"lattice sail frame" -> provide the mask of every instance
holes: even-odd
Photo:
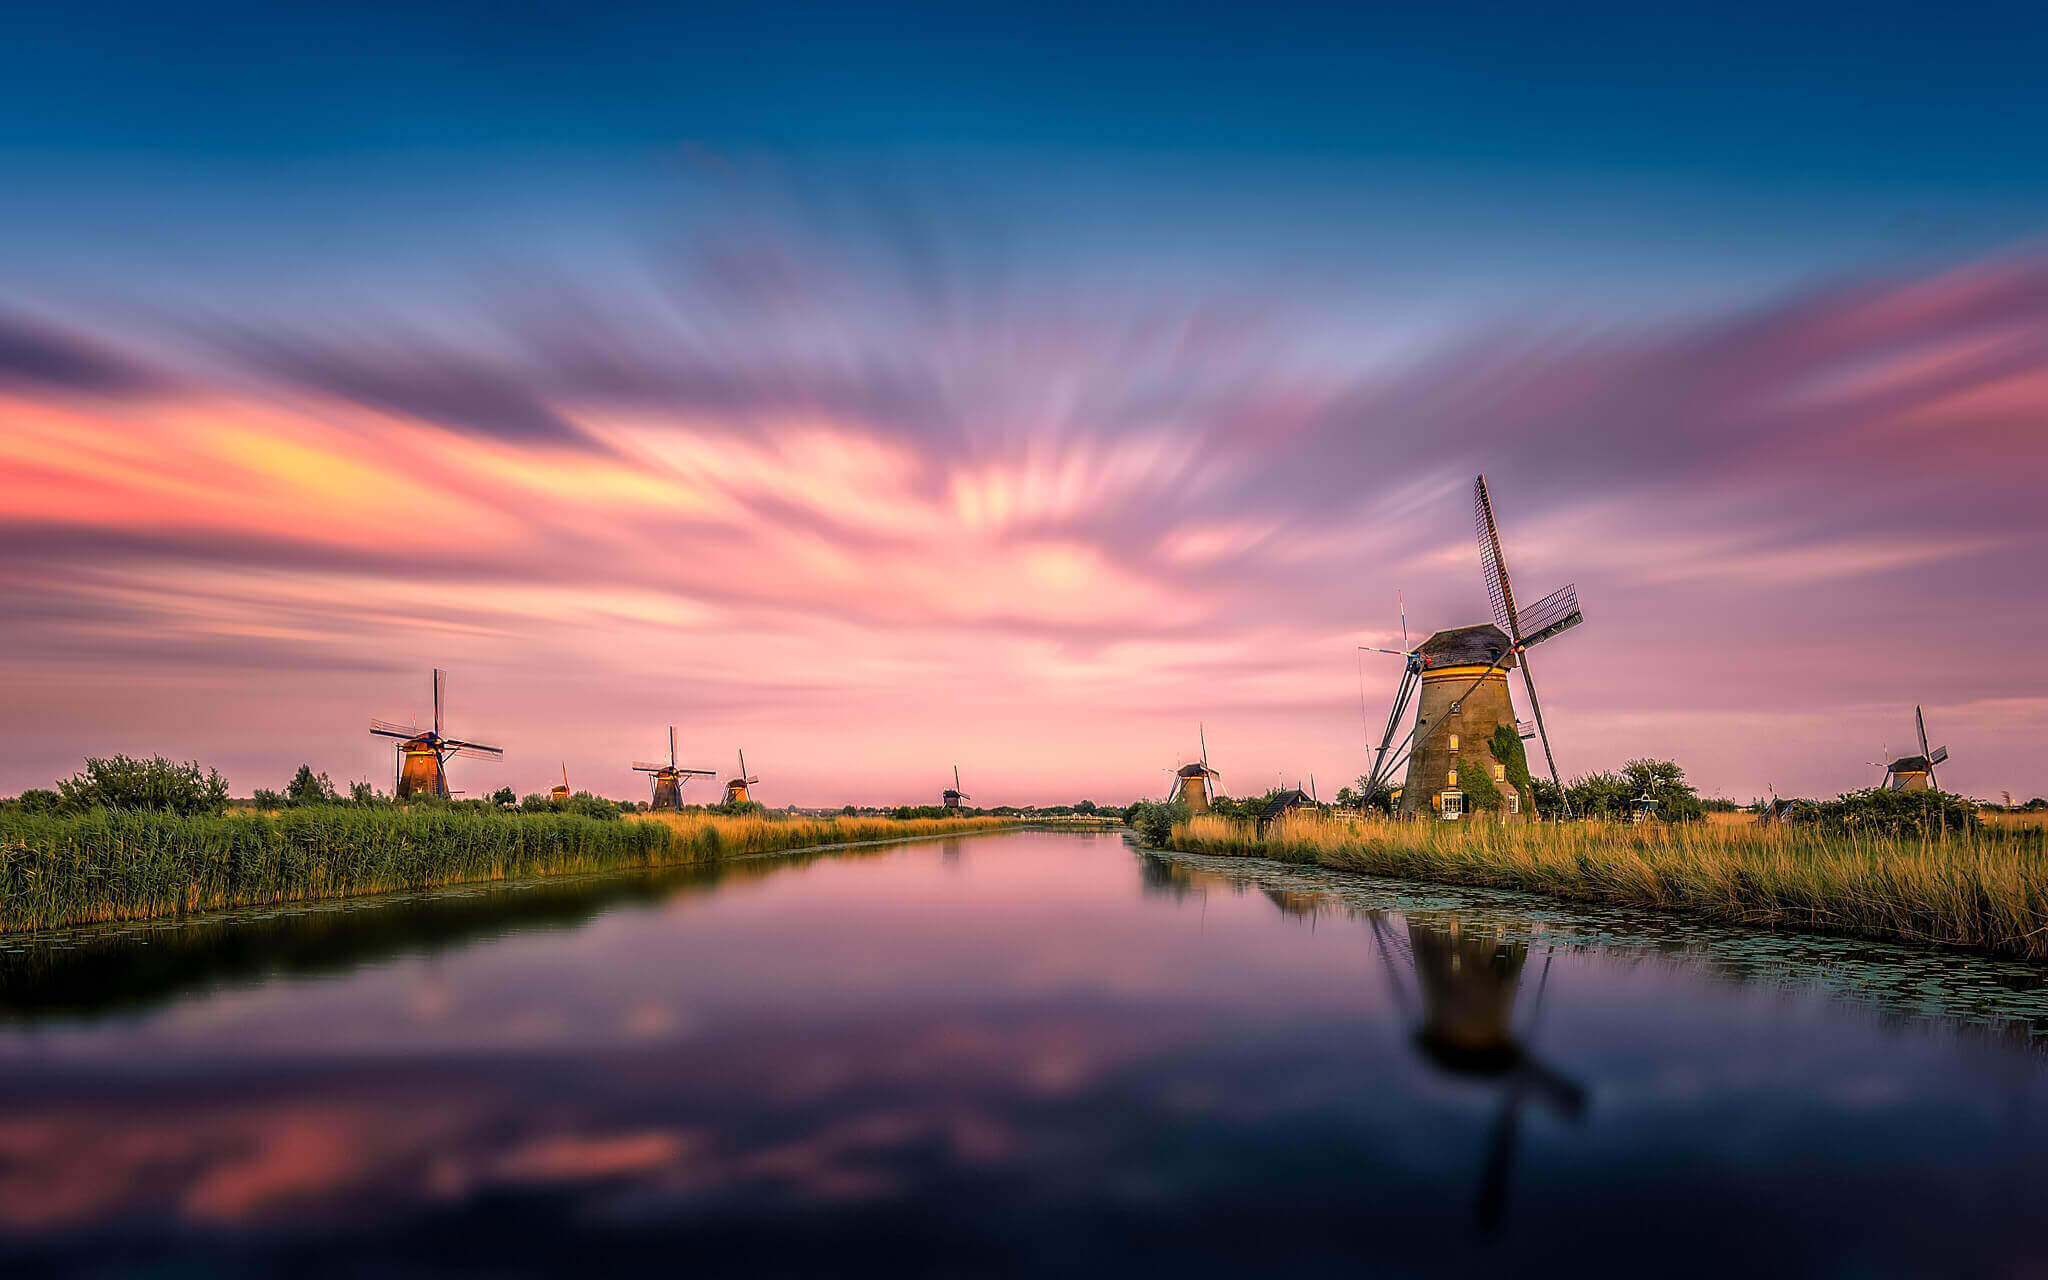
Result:
[[[1496,624],[1506,633],[1512,643],[1520,644],[1521,634],[1511,584],[1505,564],[1496,523],[1484,475],[1475,479],[1475,530],[1481,551],[1483,571]]]

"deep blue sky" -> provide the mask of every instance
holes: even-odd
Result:
[[[698,141],[718,148],[981,147],[1096,153],[1337,156],[1866,184],[1934,180],[2002,190],[2039,190],[2044,167],[2019,145],[2048,135],[2048,95],[2040,91],[2048,24],[2038,3],[1965,8],[1857,3],[1814,7],[1617,5],[1216,6],[1191,4],[1046,6],[475,4],[85,4],[14,14],[0,52],[0,148],[46,155],[117,150],[199,157],[550,148],[613,150]]]

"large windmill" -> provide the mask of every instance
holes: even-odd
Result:
[[[1922,709],[1916,705],[1916,729],[1920,750],[1920,755],[1903,757],[1887,762],[1883,788],[1890,790],[1909,790],[1940,789],[1933,768],[1949,759],[1948,747],[1929,748]]]
[[[724,802],[729,805],[743,804],[750,801],[750,787],[760,781],[758,777],[749,775],[745,764],[743,748],[738,752],[739,764],[739,774],[725,783]]]
[[[375,736],[397,739],[395,795],[401,801],[420,795],[445,799],[451,794],[447,784],[445,766],[447,759],[458,756],[485,759],[502,759],[502,748],[443,736],[441,732],[443,672],[437,668],[433,670],[433,728],[423,731],[414,726],[372,719],[369,731]]]
[[[675,728],[670,726],[667,763],[634,762],[632,769],[650,774],[651,794],[650,808],[656,810],[672,810],[681,808],[681,789],[688,778],[699,776],[715,776],[714,771],[698,769],[680,769],[676,762]]]
[[[1496,746],[1498,731],[1509,726],[1517,742],[1545,734],[1526,650],[1582,622],[1574,586],[1566,585],[1522,612],[1515,602],[1483,475],[1475,481],[1475,521],[1486,583],[1497,623],[1440,630],[1411,651],[1406,645],[1405,610],[1403,617],[1404,650],[1359,647],[1404,658],[1404,670],[1367,783],[1368,798],[1388,786],[1406,765],[1398,812],[1417,815],[1427,807],[1446,820],[1464,817],[1469,799],[1459,781],[1465,766],[1479,768],[1492,784],[1511,783],[1504,801],[1511,815],[1533,808],[1533,795],[1523,792],[1509,767],[1521,770],[1519,745]],[[1515,718],[1506,671],[1520,665],[1534,720],[1525,723]],[[1396,735],[1410,701],[1417,701],[1416,722],[1397,743]],[[1553,781],[1562,790],[1546,736],[1542,744]]]
[[[1176,772],[1172,789],[1167,799],[1169,803],[1185,803],[1193,815],[1209,811],[1214,797],[1213,780],[1220,778],[1220,772],[1210,766],[1207,759],[1205,726],[1198,726],[1201,754],[1198,761],[1181,766]]]
[[[942,791],[942,804],[945,809],[952,810],[959,810],[962,806],[962,802],[973,798],[961,790],[959,771],[957,764],[953,766],[954,780],[954,787]]]

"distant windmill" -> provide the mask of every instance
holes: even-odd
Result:
[[[1205,813],[1210,809],[1215,793],[1213,782],[1222,775],[1208,764],[1206,745],[1206,725],[1198,727],[1201,754],[1198,761],[1180,767],[1176,772],[1173,788],[1168,797],[1168,803],[1185,803],[1193,814]]]
[[[635,762],[632,766],[633,770],[651,774],[651,809],[658,810],[680,809],[682,785],[692,776],[715,776],[711,770],[677,768],[676,759],[675,730],[672,725],[669,729],[668,761],[664,763]]]
[[[759,778],[748,774],[745,762],[743,748],[739,752],[739,774],[725,783],[724,802],[729,805],[747,803],[750,799],[749,787],[759,782]]]
[[[959,770],[957,764],[953,766],[954,780],[954,786],[942,792],[942,801],[943,807],[949,810],[959,810],[962,806],[962,802],[972,798],[961,790]]]
[[[562,763],[562,783],[551,788],[551,799],[558,802],[568,801],[571,794],[566,772],[566,762]]]
[[[1920,750],[1920,755],[1902,757],[1888,761],[1883,788],[1891,790],[1907,790],[1940,789],[1933,768],[1950,758],[1947,746],[1929,749],[1922,709],[1916,705],[1916,729]]]
[[[441,713],[443,672],[437,668],[433,670],[433,728],[424,732],[413,726],[372,719],[369,727],[372,735],[398,739],[395,793],[400,802],[418,795],[445,799],[450,796],[444,765],[449,758],[458,756],[483,759],[502,759],[502,748],[442,736]]]

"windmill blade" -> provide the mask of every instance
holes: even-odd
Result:
[[[657,773],[669,768],[666,764],[643,762],[634,762],[630,768],[634,771]]]
[[[383,736],[404,741],[410,741],[420,736],[418,731],[414,729],[393,727],[389,728],[378,727],[374,722],[369,732],[374,736]]]
[[[1537,736],[1545,754],[1546,764],[1558,793],[1563,815],[1567,817],[1571,816],[1571,805],[1559,776],[1545,726],[1528,659],[1526,653],[1521,658],[1520,667],[1537,732]]]
[[[1410,657],[1409,651],[1404,650],[1398,651],[1374,646],[1360,645],[1356,647],[1363,651],[1368,651],[1393,656]]]
[[[1206,733],[1205,724],[1198,724],[1198,733],[1200,737],[1201,753],[1201,762],[1207,769]]]
[[[1405,651],[1409,646],[1408,630],[1405,619],[1405,602],[1404,593],[1397,588],[1397,598],[1403,635],[1403,645]]]
[[[1511,584],[1502,552],[1496,523],[1485,478],[1481,475],[1476,478],[1474,487],[1475,529],[1480,548],[1485,579],[1496,622],[1513,643],[1520,644],[1521,637]]]
[[[1921,707],[1916,705],[1915,711],[1916,717],[1916,730],[1921,754],[1924,758],[1930,755],[1927,737],[1924,722],[1924,715]]]
[[[440,668],[433,668],[433,730],[438,734],[441,727],[441,721],[443,674]]]
[[[679,777],[711,777],[716,776],[716,771],[700,769],[684,769],[678,768],[673,770]]]
[[[450,739],[442,742],[443,749],[454,755],[459,755],[469,758],[486,758],[495,759],[502,758],[504,753],[502,748],[490,745]]]
[[[957,763],[953,768],[955,780],[955,791],[959,793],[961,785],[959,771]]]
[[[418,736],[419,731],[416,726],[381,720],[373,717],[369,722],[371,731],[395,735],[402,734],[408,737]]]
[[[1934,749],[1927,757],[1930,766],[1938,765],[1947,761],[1949,757],[1949,750],[1945,745]]]
[[[1579,625],[1583,620],[1575,590],[1575,584],[1568,584],[1539,600],[1521,615],[1519,621],[1525,632],[1520,641],[1521,647],[1526,649]]]
[[[669,726],[669,764],[673,769],[676,759],[675,726]]]

